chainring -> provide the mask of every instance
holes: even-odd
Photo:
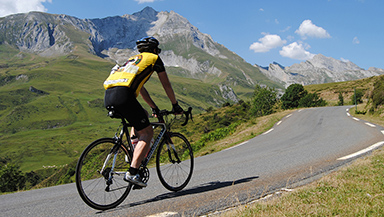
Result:
[[[141,179],[142,177],[142,182],[147,183],[149,179],[150,173],[149,174],[149,169],[146,167],[142,168],[141,168],[139,172]]]

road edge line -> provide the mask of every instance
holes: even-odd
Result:
[[[384,143],[384,141],[380,141],[382,142],[378,142],[372,145],[367,148],[361,150],[352,154],[336,159],[338,160],[345,160],[361,155],[373,150],[383,145]]]

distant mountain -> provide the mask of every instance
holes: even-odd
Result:
[[[299,64],[295,64],[289,67],[284,67],[275,62],[267,67],[263,67],[255,65],[261,72],[271,79],[282,84],[286,87],[294,83],[299,83],[304,85],[346,81],[359,79],[384,74],[384,70],[382,69],[370,67],[367,71],[361,68],[355,64],[349,61],[348,62],[335,59],[331,57],[326,57],[322,54],[318,54],[311,59]]]
[[[152,35],[158,38],[161,44],[162,52],[161,56],[170,73],[182,77],[196,79],[212,84],[217,90],[217,104],[219,105],[226,101],[236,102],[241,98],[252,94],[254,85],[258,83],[276,87],[283,87],[277,83],[270,80],[256,68],[246,62],[240,57],[223,46],[215,42],[210,35],[202,33],[185,18],[174,12],[158,12],[150,7],[146,7],[142,11],[129,15],[110,17],[99,19],[80,19],[66,15],[57,15],[38,12],[11,15],[0,19],[0,44],[10,45],[24,52],[34,53],[44,57],[60,56],[67,55],[81,48],[86,48],[88,52],[108,60],[122,64],[130,56],[135,53],[135,40],[148,35]]]

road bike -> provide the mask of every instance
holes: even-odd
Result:
[[[131,142],[129,130],[132,126],[112,107],[108,107],[108,116],[121,119],[121,123],[113,138],[103,138],[96,140],[87,146],[82,153],[78,161],[76,168],[76,186],[81,198],[86,204],[95,209],[104,210],[114,208],[123,202],[132,189],[140,189],[140,187],[123,180],[124,176],[130,165],[133,155],[134,147]],[[171,132],[171,128],[174,123],[180,122],[181,119],[166,110],[161,110],[158,115],[159,122],[151,122],[154,132],[154,141],[147,155],[139,168],[139,172],[143,182],[147,183],[149,179],[149,170],[146,166],[152,166],[156,165],[156,170],[161,183],[167,189],[171,191],[180,191],[187,185],[191,178],[194,165],[194,160],[192,148],[186,137],[180,133],[175,132]],[[185,126],[192,117],[191,107],[182,115],[185,116],[185,121],[180,125]],[[151,159],[156,150],[157,150],[156,159]]]

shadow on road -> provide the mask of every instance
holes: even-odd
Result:
[[[259,178],[259,176],[255,176],[232,181],[221,182],[219,181],[206,183],[195,187],[178,192],[172,192],[160,195],[157,196],[151,199],[141,201],[125,205],[119,206],[117,208],[110,210],[110,211],[120,209],[124,209],[148,203],[150,203],[166,199],[175,198],[187,195],[197,194],[202,192],[213,191],[222,188],[252,181],[253,180]],[[104,213],[109,211],[103,211],[105,212],[98,212],[100,213]]]

